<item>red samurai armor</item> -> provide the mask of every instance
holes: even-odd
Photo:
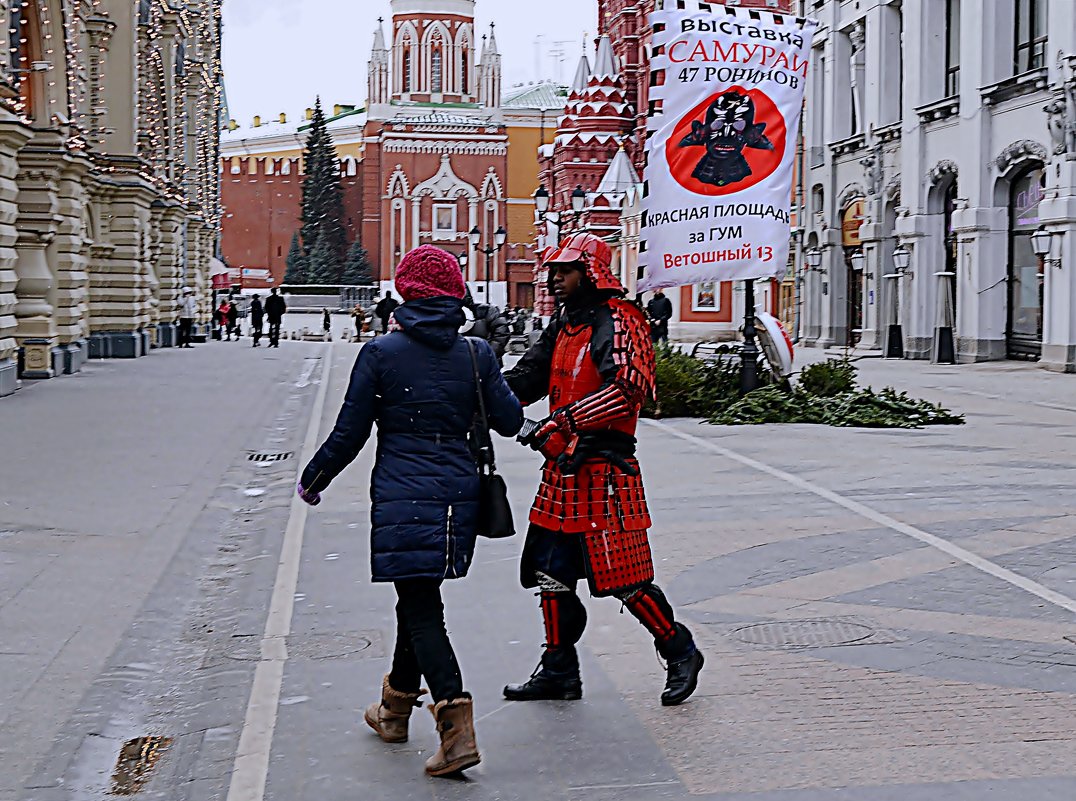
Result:
[[[538,436],[547,437],[541,451],[547,456],[540,487],[529,518],[532,524],[548,530],[582,537],[591,592],[599,596],[620,593],[653,580],[654,570],[647,533],[651,523],[638,462],[634,454],[636,426],[643,403],[654,392],[654,352],[645,316],[637,307],[619,296],[625,291],[609,270],[610,250],[600,237],[578,233],[550,258],[549,262],[584,262],[592,287],[590,303],[581,308],[560,310],[536,347],[508,374],[509,384],[526,404],[549,394],[551,415]]]

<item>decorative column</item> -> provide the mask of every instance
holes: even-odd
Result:
[[[1040,209],[1040,221],[1051,235],[1051,251],[1043,268],[1045,273],[1043,349],[1040,364],[1045,369],[1056,372],[1076,373],[1076,32],[1071,31],[1076,24],[1076,7],[1066,3],[1057,13],[1063,16],[1057,21],[1068,38],[1069,55],[1060,56],[1051,69],[1054,76],[1054,98],[1046,107],[1051,143],[1051,162],[1046,171],[1047,187]],[[1051,32],[1055,22],[1051,16]]]
[[[180,204],[157,200],[153,206],[154,227],[157,232],[156,271],[160,283],[158,308],[157,343],[159,347],[167,348],[174,347],[177,341],[177,331],[176,324],[178,305],[182,290],[181,263],[182,234],[184,213]]]
[[[17,278],[15,315],[17,320],[16,339],[22,351],[23,378],[48,379],[63,372],[63,352],[60,347],[55,310],[58,298],[57,276],[49,262],[47,251],[58,229],[59,185],[55,154],[48,146],[42,147],[35,142],[25,146],[18,154],[18,235],[15,246],[18,256],[16,267]]]
[[[32,136],[32,131],[7,109],[0,105],[0,397],[14,393],[17,387],[17,345],[15,337],[17,322],[15,315],[18,277],[16,270],[17,256],[15,245],[18,234],[15,223],[18,216],[18,187],[16,181],[18,170],[17,153]],[[0,101],[9,100],[14,92],[3,82],[0,86]]]
[[[56,272],[56,316],[59,344],[63,354],[63,373],[68,374],[79,372],[85,359],[88,331],[89,295],[89,238],[85,182],[89,169],[89,161],[83,156],[66,153],[61,156],[58,177],[58,201],[57,212],[60,218],[55,236],[48,250],[48,257]]]

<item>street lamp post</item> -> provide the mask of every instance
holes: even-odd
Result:
[[[892,303],[893,317],[888,329],[885,353],[886,358],[892,358],[903,359],[905,355],[904,351],[902,329],[900,318],[900,302],[901,280],[907,275],[907,271],[910,265],[911,252],[902,243],[894,250],[893,257],[894,272],[883,276],[892,282],[892,289],[893,299]]]
[[[501,225],[494,234],[494,244],[479,248],[482,237],[481,231],[476,225],[469,234],[470,243],[479,253],[483,253],[486,257],[485,276],[485,303],[490,304],[490,277],[492,257],[505,246],[507,239],[507,232]]]
[[[741,389],[742,393],[746,394],[758,388],[759,383],[758,366],[759,351],[756,340],[754,279],[750,279],[745,282],[745,301],[744,344],[742,350]]]

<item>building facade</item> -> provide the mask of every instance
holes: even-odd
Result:
[[[807,212],[804,222],[804,303],[801,333],[809,344],[885,348],[892,354],[966,362],[1009,358],[1038,359],[1050,370],[1076,371],[1076,5],[1068,0],[807,0],[805,10],[821,22],[814,43],[805,117]],[[1032,235],[1042,230],[1037,240],[1045,258],[1037,257]]]
[[[155,0],[27,0],[6,4],[10,47],[0,52],[0,396],[14,392],[19,377],[41,379],[77,372],[87,357],[137,357],[175,343],[178,298],[184,285],[198,291],[207,315],[210,261],[216,250],[219,221],[218,136],[222,95],[220,60],[220,0],[176,4]]]
[[[391,27],[378,27],[368,65],[367,102],[363,108],[337,107],[328,124],[338,151],[345,198],[345,222],[352,240],[358,239],[369,254],[378,279],[388,287],[403,253],[424,243],[441,246],[463,259],[473,295],[503,305],[530,305],[533,301],[533,193],[537,186],[536,147],[554,135],[554,106],[563,104],[563,91],[547,83],[504,90],[495,28],[480,37],[474,27],[475,0],[446,0],[433,4],[419,0],[393,0]],[[281,283],[290,241],[299,227],[305,121],[289,124],[283,114],[280,121],[225,133],[223,144],[224,257],[233,270]],[[507,233],[506,246],[495,249],[496,232],[503,227]],[[469,234],[476,228],[481,235],[478,247],[471,244]]]

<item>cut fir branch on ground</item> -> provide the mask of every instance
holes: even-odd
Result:
[[[806,423],[845,427],[889,428],[918,428],[930,425],[963,425],[964,418],[939,405],[912,397],[889,386],[879,391],[857,386],[855,366],[847,359],[832,359],[805,368],[795,385],[771,383],[742,397],[739,391],[740,360],[731,351],[710,362],[703,362],[682,353],[662,348],[657,355],[657,402],[649,404],[644,413],[656,417],[699,417],[720,425],[743,425],[777,423]]]

